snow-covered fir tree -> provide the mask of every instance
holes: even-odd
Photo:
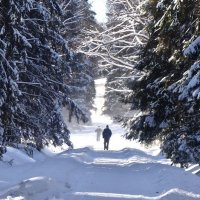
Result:
[[[70,96],[79,107],[85,114],[88,120],[90,117],[90,110],[92,107],[93,99],[95,95],[94,82],[93,78],[97,67],[94,62],[90,59],[84,54],[79,52],[79,48],[81,44],[85,39],[85,30],[91,29],[91,26],[97,26],[94,17],[95,13],[90,10],[90,5],[87,1],[73,0],[68,1],[62,1],[61,6],[63,13],[63,26],[60,31],[64,34],[64,38],[66,39],[68,44],[68,48],[73,51],[73,59],[70,63],[71,73],[71,79],[68,83],[70,86]],[[69,112],[69,121],[73,117],[72,112]]]
[[[64,142],[70,145],[69,136],[69,131],[63,119],[61,112],[63,106],[67,106],[71,114],[75,115],[78,119],[86,120],[86,116],[83,112],[70,97],[71,93],[75,92],[79,93],[79,88],[72,90],[74,79],[72,66],[79,55],[73,52],[65,38],[67,34],[61,31],[64,26],[64,22],[73,16],[64,15],[64,11],[61,6],[64,1],[57,1],[51,0],[38,2],[34,0],[25,1],[3,0],[0,3],[1,14],[0,17],[0,108],[0,135],[1,149],[0,154],[5,151],[5,146],[22,144],[29,147],[33,147],[40,149],[45,145],[52,141],[54,145],[59,145]],[[86,70],[82,70],[82,66],[78,63],[75,67],[79,68],[77,74],[85,74],[86,80],[91,83],[92,75],[88,79]],[[92,66],[88,63],[87,69]],[[73,20],[78,20],[75,15]],[[70,34],[74,31],[69,29]],[[83,57],[80,63],[85,59]],[[82,80],[76,84],[82,83]]]
[[[148,42],[144,49],[139,63],[136,68],[144,75],[132,82],[133,94],[134,100],[129,99],[133,102],[132,108],[138,109],[142,112],[132,117],[127,123],[131,130],[127,137],[130,138],[138,138],[141,142],[149,143],[156,139],[163,141],[162,149],[168,158],[171,158],[174,163],[179,163],[183,166],[189,162],[200,163],[200,146],[199,111],[200,107],[198,95],[199,95],[199,63],[198,59],[199,55],[199,41],[198,37],[200,32],[199,27],[199,14],[200,10],[199,1],[195,0],[189,1],[159,0],[149,1],[145,3],[146,10],[148,15],[149,21],[147,28],[150,35]]]

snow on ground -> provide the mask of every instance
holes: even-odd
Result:
[[[3,158],[4,162],[0,162],[0,200],[124,200],[128,199],[139,200],[196,200],[200,199],[200,177],[182,169],[174,166],[170,166],[169,160],[163,158],[159,152],[159,148],[155,145],[150,148],[142,146],[135,142],[125,140],[121,135],[126,132],[119,125],[115,124],[106,116],[102,116],[98,109],[93,114],[93,120],[91,124],[77,126],[72,132],[71,139],[75,148],[69,151],[66,146],[59,148],[49,147],[40,152],[34,151],[34,158],[29,158],[24,152],[8,147],[8,151]],[[97,142],[94,130],[99,124],[103,129],[107,123],[112,128],[113,133],[110,143],[110,149],[107,151],[103,151],[103,141]]]
[[[140,200],[147,199],[154,200],[189,200],[200,199],[200,177],[182,169],[168,165],[166,160],[159,156],[151,155],[151,152],[130,148],[126,148],[119,150],[112,150],[106,151],[93,149],[93,148],[89,147],[79,148],[71,150],[66,150],[62,152],[53,154],[39,153],[35,152],[37,158],[40,154],[40,159],[29,159],[22,151],[14,160],[12,166],[7,163],[0,163],[0,199],[9,200],[13,199],[18,200],[26,199],[31,200],[101,200],[107,199],[112,200],[135,199]],[[13,149],[9,148],[8,153],[11,159],[13,153]],[[116,146],[113,143],[113,148]]]

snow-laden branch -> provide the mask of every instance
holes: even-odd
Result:
[[[139,57],[137,55],[139,46],[144,45],[148,41],[149,37],[144,27],[147,20],[145,15],[139,8],[138,1],[136,4],[129,0],[117,0],[113,1],[109,1],[112,7],[112,13],[111,18],[107,25],[106,29],[101,31],[94,28],[93,30],[83,29],[83,34],[88,35],[83,42],[80,50],[89,56],[92,56],[100,58],[100,65],[104,67],[109,66],[113,66],[121,68],[124,68],[128,70],[132,70],[137,62]]]
[[[124,61],[119,59],[115,57],[110,54],[109,55],[109,51],[108,53],[109,57],[113,60],[118,62],[119,63],[124,64],[122,65],[130,67],[131,70],[133,67],[134,66],[126,62],[124,62]]]
[[[126,65],[126,63],[120,64],[116,62],[113,62],[113,60],[110,61],[108,58],[109,57],[105,57],[108,55],[106,55],[95,53],[91,53],[88,55],[96,57],[101,57],[103,61],[106,61],[109,65],[110,67],[110,65],[115,66],[122,68],[129,69],[129,70],[133,69],[133,66],[129,65]]]
[[[107,94],[113,92],[127,93],[129,93],[133,91],[131,90],[123,89],[119,90],[121,89],[110,88],[112,87],[107,87],[108,89],[107,93],[106,91]]]
[[[16,83],[20,84],[33,85],[37,85],[42,86],[42,84],[41,83],[31,82],[25,82],[19,81]]]

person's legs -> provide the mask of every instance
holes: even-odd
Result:
[[[108,150],[109,142],[109,140],[105,139],[104,140],[104,150]]]
[[[109,139],[104,139],[104,150],[108,150],[109,146]]]
[[[109,140],[107,140],[107,151],[109,147]]]
[[[99,133],[97,133],[97,141],[100,141],[100,138],[101,134]]]
[[[106,150],[106,140],[104,138],[104,150]]]

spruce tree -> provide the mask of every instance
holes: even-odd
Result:
[[[199,3],[197,0],[173,1],[159,0],[161,1],[148,1],[145,5],[150,20],[147,29],[150,35],[147,44],[143,50],[140,63],[136,66],[142,75],[140,79],[136,79],[130,86],[133,90],[133,96],[132,107],[141,110],[142,114],[132,117],[126,124],[130,126],[131,132],[127,134],[127,138],[138,138],[141,142],[150,143],[156,139],[163,141],[162,149],[168,158],[171,158],[174,163],[181,163],[182,166],[189,162],[195,162],[199,163],[199,129],[198,125],[199,99],[192,97],[199,86],[196,79],[198,75],[198,70],[193,70],[192,64],[198,55],[198,49],[187,57],[184,55],[184,51],[190,42],[197,38],[199,34]]]
[[[1,12],[0,19],[0,55],[1,59],[0,64],[0,117],[1,153],[5,152],[5,146],[13,146],[17,147],[21,144],[26,147],[34,147],[40,150],[45,145],[51,142],[55,145],[60,145],[64,142],[70,145],[69,136],[69,131],[62,116],[62,107],[67,105],[71,114],[75,115],[78,119],[86,120],[86,117],[70,96],[72,89],[72,64],[78,55],[68,46],[68,42],[65,38],[65,34],[61,30],[63,26],[63,11],[60,5],[61,1],[55,1],[51,0],[45,1],[26,1],[2,0],[0,3]],[[81,67],[79,74],[82,74]]]

